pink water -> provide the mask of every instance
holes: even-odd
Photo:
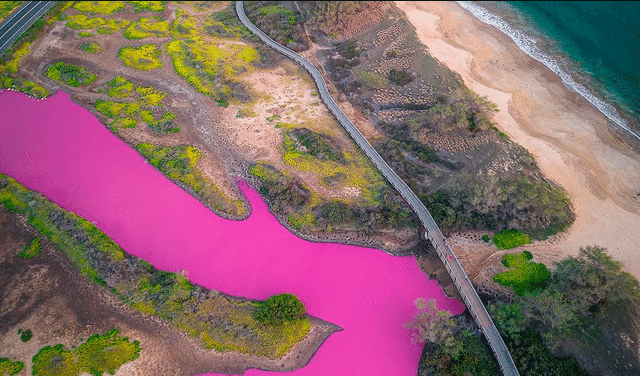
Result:
[[[115,137],[89,112],[70,101],[67,94],[61,91],[49,99],[38,101],[16,92],[0,92],[0,172],[13,177],[30,189],[38,191],[61,206],[90,220],[131,254],[145,259],[158,268],[171,271],[185,270],[194,283],[233,295],[262,300],[273,294],[291,292],[300,297],[310,314],[339,325],[344,331],[335,333],[324,343],[308,365],[286,375],[415,375],[422,346],[411,344],[409,331],[402,326],[415,312],[413,302],[416,297],[435,298],[440,308],[459,314],[465,308],[459,301],[445,297],[439,285],[421,272],[412,257],[392,257],[378,250],[346,245],[308,242],[294,236],[278,223],[254,189],[242,184],[242,189],[252,207],[252,215],[245,221],[230,221],[218,217],[147,164],[135,151]],[[260,370],[248,370],[245,375],[274,375]]]

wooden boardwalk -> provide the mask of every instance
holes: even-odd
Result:
[[[519,376],[518,371],[506,346],[480,298],[454,253],[451,249],[436,223],[424,205],[410,188],[390,167],[348,118],[335,102],[329,92],[324,78],[318,69],[310,62],[298,54],[274,41],[249,21],[245,14],[242,1],[236,1],[236,10],[240,20],[247,28],[272,48],[302,65],[314,78],[320,94],[327,107],[365,153],[373,162],[385,177],[398,191],[406,200],[417,214],[426,231],[425,236],[431,242],[454,282],[474,319],[483,332],[494,353],[502,372],[506,376]]]

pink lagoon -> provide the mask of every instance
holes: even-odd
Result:
[[[380,250],[337,244],[309,242],[296,237],[279,224],[255,190],[241,183],[242,189],[252,207],[252,215],[244,221],[233,221],[220,218],[145,162],[139,154],[108,131],[90,112],[75,104],[61,91],[47,100],[37,101],[18,92],[0,92],[0,172],[11,176],[30,189],[38,191],[57,204],[93,222],[127,252],[147,260],[159,269],[185,272],[194,283],[229,294],[254,299],[265,299],[271,295],[286,292],[295,293],[305,304],[309,314],[338,325],[345,330],[333,334],[320,348],[308,365],[286,375],[415,375],[422,347],[411,343],[409,331],[402,326],[415,314],[414,298],[436,299],[439,308],[458,314],[464,310],[463,304],[444,295],[439,285],[420,271],[414,258],[390,256]],[[263,375],[280,373],[250,370],[245,375]]]

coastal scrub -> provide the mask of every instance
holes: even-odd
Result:
[[[163,67],[163,64],[159,57],[161,52],[155,44],[146,44],[138,48],[134,47],[125,47],[119,50],[118,56],[124,65],[138,69],[147,71]]]

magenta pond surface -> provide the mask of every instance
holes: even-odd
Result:
[[[286,375],[415,375],[422,347],[411,343],[409,331],[402,326],[415,312],[413,302],[416,297],[435,298],[439,307],[459,314],[465,309],[459,301],[445,297],[439,285],[420,271],[414,258],[390,256],[379,250],[336,244],[307,242],[291,234],[273,217],[257,192],[244,184],[242,188],[252,207],[252,215],[245,221],[229,221],[217,216],[146,163],[138,153],[113,135],[89,112],[72,102],[66,93],[61,92],[46,100],[38,101],[19,93],[0,92],[0,171],[15,178],[28,188],[40,192],[59,205],[93,222],[131,254],[145,259],[158,268],[171,271],[184,270],[194,283],[233,295],[262,300],[273,294],[291,292],[300,297],[310,314],[339,325],[345,330],[333,334],[322,346],[308,365]],[[279,373],[250,370],[245,375],[270,375]]]

